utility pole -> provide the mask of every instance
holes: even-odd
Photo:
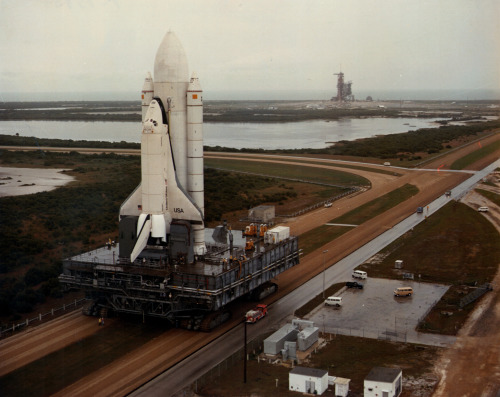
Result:
[[[244,382],[246,385],[247,377],[247,325],[246,318],[244,318],[244,362]]]
[[[325,255],[328,251],[329,250],[324,250],[323,253],[323,299],[325,299],[325,273],[326,269],[325,264]]]

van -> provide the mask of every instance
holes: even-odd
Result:
[[[411,296],[413,293],[413,289],[410,287],[400,287],[395,289],[394,292],[394,296],[398,297],[401,296]]]
[[[363,279],[367,279],[367,273],[363,271],[359,270],[354,270],[352,274],[352,277],[355,278]]]
[[[325,305],[332,306],[340,307],[342,304],[342,297],[330,296],[325,301]]]
[[[482,206],[478,208],[478,211],[481,212],[488,212],[488,207],[484,206]]]

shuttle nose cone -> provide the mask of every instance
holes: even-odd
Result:
[[[155,82],[188,82],[189,80],[187,58],[184,50],[177,36],[172,32],[167,32],[162,41],[156,54],[154,66],[154,78]]]

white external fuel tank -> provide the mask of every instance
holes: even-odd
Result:
[[[171,137],[171,142],[175,163],[177,176],[180,183],[184,188],[187,186],[187,149],[186,130],[187,126],[186,103],[186,95],[189,82],[188,67],[187,59],[183,48],[176,35],[172,32],[168,32],[159,47],[155,58],[154,69],[154,93],[155,97],[159,97],[169,114],[168,118],[169,130]]]

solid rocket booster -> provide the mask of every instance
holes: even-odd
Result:
[[[144,122],[147,110],[153,98],[154,88],[153,84],[153,80],[150,73],[148,71],[148,74],[146,78],[143,86],[141,98],[142,116],[142,121]]]
[[[193,72],[187,91],[187,149],[188,163],[187,165],[188,177],[187,191],[204,215],[204,190],[203,155],[203,111],[202,92],[198,77]],[[204,229],[203,225],[194,225],[194,234],[195,246],[204,249]]]
[[[194,255],[205,255],[204,231],[203,137],[202,133],[203,115],[202,90],[196,74],[188,81],[187,59],[182,46],[174,33],[168,31],[159,47],[156,55],[154,67],[154,80],[148,72],[142,91],[142,108],[143,128],[141,140],[141,183],[120,208],[120,219],[128,216],[137,217],[137,239],[130,256],[131,261],[135,260],[150,241],[155,241],[160,245],[167,242],[171,224],[177,220],[187,221],[191,224],[194,238],[193,251]]]

